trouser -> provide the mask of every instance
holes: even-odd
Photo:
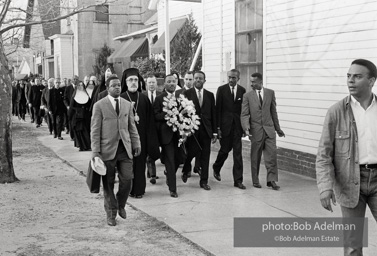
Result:
[[[174,192],[176,192],[176,173],[180,163],[181,159],[179,156],[178,141],[178,137],[175,133],[172,140],[171,140],[168,144],[162,145],[162,151],[165,166],[167,174],[167,179],[168,183],[169,191]]]
[[[32,117],[32,121],[33,119],[37,125],[41,125],[42,121],[42,118],[40,114],[40,106],[36,106],[36,107],[33,106],[32,108],[34,113],[34,117]]]
[[[243,182],[243,170],[242,147],[242,135],[236,133],[233,128],[231,133],[227,136],[220,138],[220,149],[217,156],[215,163],[213,164],[213,168],[214,172],[220,173],[221,168],[223,167],[224,163],[228,157],[230,151],[233,149],[233,179],[235,184]]]
[[[274,181],[278,181],[277,157],[276,152],[276,137],[270,139],[263,130],[263,135],[261,141],[256,141],[252,138],[251,145],[251,153],[250,151],[251,159],[251,171],[252,179],[253,183],[259,183],[259,174],[262,151],[264,155],[265,166],[267,170],[267,182]]]
[[[51,118],[53,129],[54,135],[58,137],[61,137],[62,130],[65,128],[63,128],[64,122],[64,113],[56,113],[58,114],[53,114]]]
[[[106,175],[102,176],[104,196],[104,207],[108,218],[115,219],[118,209],[125,207],[129,194],[131,190],[133,175],[132,164],[133,160],[129,158],[126,150],[121,140],[120,139],[119,143],[115,158],[113,160],[105,161],[104,162],[106,166]],[[119,184],[118,191],[115,196],[114,191],[115,175],[116,171],[115,168],[117,168],[118,174]]]
[[[148,172],[150,177],[156,177],[156,168],[155,161],[148,155],[146,159]]]
[[[183,167],[182,172],[185,174],[189,173],[191,169],[191,162],[194,157],[198,155],[198,152],[200,152],[200,165],[202,169],[200,179],[200,184],[208,184],[208,173],[210,157],[211,147],[211,139],[208,134],[204,127],[200,126],[198,131],[193,135],[188,138],[186,143],[187,149],[187,155],[185,163]]]
[[[343,218],[364,218],[366,211],[366,206],[368,205],[371,212],[377,223],[377,168],[375,169],[360,168],[360,189],[359,202],[355,208],[348,208],[341,205],[342,214]],[[344,247],[344,255],[347,256],[355,255],[359,256],[363,255],[362,247],[358,246],[354,246],[350,247]],[[348,235],[352,236],[352,232]]]

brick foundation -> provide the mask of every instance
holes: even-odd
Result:
[[[314,178],[316,177],[315,170],[315,162],[316,156],[312,154],[302,152],[288,149],[284,148],[277,148],[278,165],[278,169],[310,177]],[[246,140],[242,140],[242,153],[244,159],[250,159],[250,141]],[[212,145],[212,151],[217,152],[220,148],[219,142]],[[263,159],[262,162],[263,165]]]

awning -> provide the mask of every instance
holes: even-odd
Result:
[[[169,25],[170,39],[170,41],[175,37],[178,32],[183,26],[186,23],[187,19],[186,17],[183,18],[171,21]],[[165,31],[159,38],[157,42],[151,47],[151,52],[152,54],[156,54],[163,53],[163,52],[165,49]]]
[[[23,80],[27,78],[28,76],[28,74],[15,74],[15,80]]]
[[[134,60],[141,57],[149,57],[148,42],[148,41],[145,37],[141,37],[139,38],[133,38],[126,41],[123,44],[120,48],[112,53],[107,59],[108,63],[127,62]]]

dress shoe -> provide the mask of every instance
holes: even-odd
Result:
[[[188,178],[187,174],[183,173],[181,177],[183,182],[186,183]]]
[[[142,195],[135,195],[136,200],[137,199],[140,199],[144,196]]]
[[[130,197],[134,198],[135,196],[135,194],[129,194]]]
[[[39,125],[36,125],[36,128],[38,128],[42,125],[37,124]]]
[[[270,181],[272,182],[267,182],[267,186],[270,187],[272,187],[273,190],[279,190],[280,189],[280,185],[279,187],[275,182],[276,181]]]
[[[241,183],[236,183],[235,182],[234,187],[236,187],[240,189],[246,189],[246,187]]]
[[[62,137],[58,137],[59,140],[63,140],[63,138]]]
[[[196,173],[200,176],[201,176],[201,169],[202,171],[201,167],[194,167],[193,172]]]
[[[205,190],[211,190],[210,186],[207,184],[200,184],[200,187],[204,189]]]
[[[57,135],[54,135],[54,138],[57,138]]]
[[[115,219],[111,218],[107,218],[107,224],[110,226],[116,226],[116,222]]]
[[[118,214],[121,218],[126,219],[127,217],[127,216],[126,212],[124,208],[119,208],[118,210]]]
[[[178,196],[177,192],[173,191],[170,191],[170,196],[174,198],[177,198]]]
[[[151,185],[152,184],[156,184],[156,178],[154,177],[153,176],[150,180]]]
[[[256,188],[261,188],[263,187],[259,184],[261,183],[253,183],[253,186]]]
[[[213,173],[213,177],[214,176],[216,180],[221,181],[221,176],[219,172],[214,171]]]

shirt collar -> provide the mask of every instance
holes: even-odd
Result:
[[[115,98],[113,97],[109,94],[108,95],[108,96],[111,101],[115,101],[115,99],[119,99],[120,97]]]
[[[360,103],[353,97],[355,96],[350,95],[351,101],[353,104],[360,106]],[[376,96],[373,94],[375,93],[372,93],[372,101],[369,107],[373,105],[374,103],[375,105],[376,99],[375,100]]]

